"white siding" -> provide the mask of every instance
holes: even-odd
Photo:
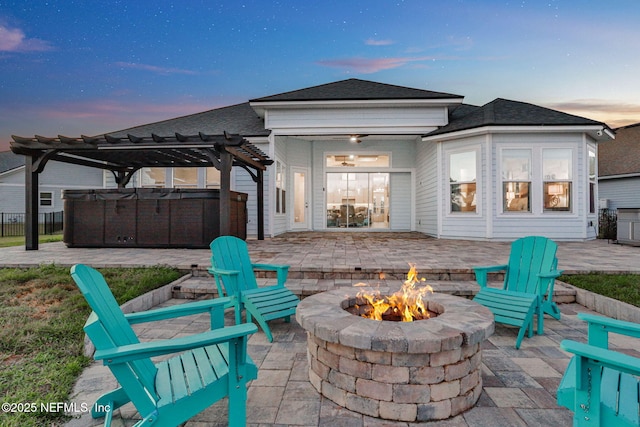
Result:
[[[599,192],[599,198],[608,199],[609,201],[609,209],[626,208],[636,208],[640,207],[640,177],[634,177],[632,178],[624,178],[599,180],[598,184]]]
[[[396,130],[400,133],[418,133],[431,131],[437,126],[447,125],[447,107],[370,107],[368,108],[336,108],[332,109],[318,108],[274,109],[267,112],[265,120],[265,127],[273,130],[280,134],[295,134],[296,130],[302,129],[313,130],[326,134],[331,132],[342,133],[358,132],[362,130],[366,132],[384,131],[388,132]]]
[[[416,212],[416,230],[432,236],[436,236],[438,232],[437,187],[437,144],[430,142],[418,142],[416,153],[416,194],[415,198]]]
[[[39,193],[46,192],[52,192],[52,206],[39,206],[39,213],[62,211],[63,207],[62,190],[67,189],[79,189],[102,188],[102,170],[98,169],[52,161],[46,164],[44,171],[39,176]],[[3,175],[0,181],[0,212],[25,213],[25,168],[20,168],[14,172]]]
[[[412,199],[411,173],[390,173],[390,229],[406,231],[411,229]]]

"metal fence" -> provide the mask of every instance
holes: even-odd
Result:
[[[617,210],[611,209],[600,209],[599,215],[599,219],[598,238],[602,239],[615,240],[617,239]]]
[[[12,213],[0,212],[0,237],[19,236],[23,236],[25,233],[25,225],[26,215],[23,213]],[[38,214],[39,234],[54,234],[63,231],[63,211],[58,212],[44,213]]]

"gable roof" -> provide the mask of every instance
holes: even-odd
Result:
[[[219,135],[225,132],[232,134],[239,134],[243,137],[262,136],[268,136],[271,132],[265,128],[263,119],[259,117],[247,102],[244,103],[215,109],[193,114],[116,131],[107,134],[116,137],[125,137],[129,134],[140,136],[153,134],[160,135],[171,135],[178,133],[185,135],[193,135],[201,132],[211,135]]]
[[[25,157],[21,155],[16,154],[11,151],[0,152],[0,174],[16,169],[25,165]]]
[[[422,99],[440,99],[463,98],[463,96],[446,93],[399,86],[352,78],[344,80],[278,94],[249,100],[251,103],[260,102],[316,101],[366,100],[388,100],[411,99],[415,100]]]
[[[615,140],[598,145],[598,173],[599,177],[623,175],[636,175],[640,174],[640,123],[634,124],[615,129],[616,135]]]
[[[438,135],[487,126],[578,126],[601,125],[607,127],[604,123],[532,104],[523,102],[498,98],[478,108],[466,108],[467,114],[456,114],[456,109],[450,117],[450,123],[426,135],[428,136]]]

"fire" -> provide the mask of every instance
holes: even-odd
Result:
[[[425,278],[419,278],[414,264],[409,263],[410,269],[401,289],[393,294],[388,296],[382,296],[378,290],[371,292],[360,291],[357,295],[357,297],[364,299],[370,308],[370,309],[363,313],[362,317],[378,320],[383,320],[383,317],[396,319],[406,322],[428,318],[429,314],[426,306],[427,302],[422,299],[425,295],[433,292],[432,286],[427,285],[420,287],[415,286],[420,282],[424,282]],[[365,284],[358,284],[355,286],[362,286]]]

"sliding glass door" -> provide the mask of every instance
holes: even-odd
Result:
[[[366,172],[352,173],[339,172],[341,173],[327,173],[327,228],[389,228],[389,173],[370,173]]]

